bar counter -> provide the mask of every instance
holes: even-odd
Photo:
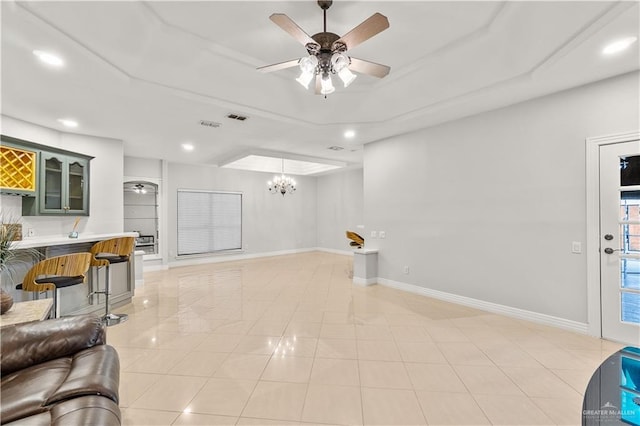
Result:
[[[106,281],[105,268],[98,269],[91,267],[87,273],[85,283],[64,288],[58,289],[58,311],[60,316],[88,313],[103,314],[105,309],[104,295],[100,294],[89,297],[89,293],[95,290],[99,280],[99,289],[102,290]],[[12,243],[12,248],[17,250],[26,248],[35,249],[41,252],[44,258],[48,258],[72,253],[89,252],[91,248],[96,242],[119,237],[138,237],[137,232],[123,232],[119,233],[91,234],[79,234],[77,238],[69,238],[68,235],[58,236],[28,237],[22,240]],[[110,284],[111,290],[110,303],[112,308],[130,303],[135,290],[135,258],[132,252],[129,263],[115,264],[111,266],[111,279]],[[29,300],[33,300],[35,293],[18,291],[14,287],[20,283],[30,266],[25,264],[24,270],[14,274],[13,281],[6,284],[8,277],[3,275],[3,288],[11,294],[16,302]],[[50,293],[47,297],[52,297]]]

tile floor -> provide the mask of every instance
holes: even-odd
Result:
[[[121,360],[120,394],[124,425],[253,425],[326,424],[355,425],[476,425],[491,424],[514,425],[580,424],[582,394],[592,373],[604,358],[622,347],[618,344],[541,325],[492,314],[380,286],[360,287],[350,284],[351,257],[315,252],[288,256],[185,267],[145,274],[145,286],[137,291],[132,303],[115,310],[131,314],[128,322],[108,329],[108,341],[118,349]]]

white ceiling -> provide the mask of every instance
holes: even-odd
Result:
[[[274,12],[285,13],[310,35],[322,31],[322,11],[313,0],[297,1],[166,1],[150,2],[114,1],[24,2],[2,1],[2,114],[68,132],[56,119],[73,118],[81,124],[73,132],[123,139],[125,155],[218,165],[250,152],[272,152],[327,159],[357,166],[362,160],[362,144],[639,69],[640,63],[638,42],[627,52],[605,58],[600,52],[605,45],[624,36],[639,36],[639,2],[555,1],[508,2],[454,1],[336,1],[328,11],[328,31],[342,35],[377,11],[388,17],[390,28],[348,52],[351,56],[391,66],[391,73],[381,80],[361,74],[349,88],[339,88],[325,99],[295,83],[296,68],[265,74],[255,68],[304,56],[305,48],[267,18]],[[65,67],[54,70],[37,61],[33,49],[55,52],[65,60]],[[223,124],[218,128],[200,126],[199,120],[210,120]],[[250,117],[242,122],[225,118],[230,112]],[[342,137],[347,128],[357,131],[353,140]],[[180,148],[187,141],[196,148],[190,154]],[[346,148],[338,151],[327,149],[335,144]]]

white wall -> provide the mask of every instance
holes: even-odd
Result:
[[[135,157],[128,157],[124,157],[124,175],[130,177],[139,178],[137,177],[162,179],[162,161],[157,159],[150,159]]]
[[[119,140],[62,132],[2,115],[2,134],[44,145],[84,154],[95,157],[90,163],[90,217],[83,216],[78,227],[79,233],[111,233],[123,231],[123,194],[122,187],[123,165],[123,143]],[[75,216],[30,216],[22,218],[23,229],[32,228],[37,236],[67,235],[72,228]],[[21,213],[21,202],[18,196],[0,195],[2,212],[18,218]]]
[[[339,172],[323,176],[317,178],[318,197],[317,228],[317,246],[326,249],[343,251],[347,252],[351,250],[344,231],[351,230],[362,235],[363,230],[357,227],[363,225],[363,169],[357,169]]]
[[[243,250],[245,255],[283,251],[292,251],[316,247],[316,205],[317,199],[316,178],[296,176],[298,190],[293,194],[283,196],[270,194],[267,189],[267,181],[273,178],[273,174],[252,172],[189,164],[169,163],[167,172],[168,250],[169,263],[175,263],[176,257],[177,189],[188,189],[243,192]]]
[[[404,283],[583,323],[587,323],[586,268],[585,254],[571,254],[571,241],[586,242],[585,190],[585,137],[639,130],[638,83],[638,72],[612,79],[364,146],[364,203],[366,239],[371,230],[386,231],[386,240],[367,238],[367,246],[379,249],[379,277],[394,282]],[[409,266],[409,275],[403,273],[404,265]]]

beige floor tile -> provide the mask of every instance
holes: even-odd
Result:
[[[457,366],[453,365],[454,369],[466,387],[472,394],[509,395],[524,396],[522,392],[498,367],[492,366],[467,366],[469,365]]]
[[[552,372],[546,369],[541,368],[502,367],[502,371],[509,376],[514,383],[530,397],[563,397],[580,396],[577,392]]]
[[[316,358],[314,361],[310,379],[310,383],[315,384],[338,385],[344,385],[359,386],[360,382],[358,364],[356,360],[321,358]]]
[[[468,342],[470,339],[458,328],[454,326],[450,325],[442,325],[430,323],[430,324],[425,325],[425,329],[434,341],[439,342]]]
[[[285,356],[308,357],[313,357],[315,356],[318,340],[317,338],[296,337],[290,336],[283,336],[280,340],[274,354],[278,354],[282,355],[284,350]]]
[[[433,342],[430,336],[422,326],[406,326],[396,325],[394,326],[389,326],[389,330],[393,337],[397,342],[402,341],[425,342]]]
[[[515,425],[551,425],[556,424],[528,398],[523,396],[503,395],[474,395],[475,400],[488,418],[494,425],[506,425],[510,426]]]
[[[553,369],[552,372],[579,393],[583,395],[585,391],[589,381],[593,375],[594,371],[582,370],[563,370]]]
[[[204,386],[206,379],[198,377],[178,376],[163,376],[149,389],[145,392],[135,401],[131,404],[130,408],[137,408],[153,410],[162,410],[182,412],[193,398],[200,390]]]
[[[156,350],[149,353],[147,356],[143,357],[132,363],[125,369],[122,370],[128,372],[165,374],[187,356],[185,352],[173,350]]]
[[[288,321],[258,321],[248,332],[249,335],[274,336],[282,336],[287,325],[288,325]]]
[[[221,416],[190,413],[182,413],[172,424],[172,426],[228,426],[235,425],[237,421],[236,417]]]
[[[336,339],[355,339],[355,326],[351,324],[337,324],[323,323],[321,329],[320,334],[320,338],[327,339],[327,338]]]
[[[300,425],[300,422],[292,421],[275,420],[244,417],[241,417],[236,424],[238,426],[277,426],[296,425]]]
[[[128,408],[122,412],[122,426],[162,426],[171,425],[174,420],[179,416],[179,412]]]
[[[239,342],[243,339],[244,335],[240,334],[208,334],[201,337],[201,343],[193,349],[193,350],[212,352],[231,352],[235,349]]]
[[[405,367],[415,390],[450,392],[467,392],[467,389],[451,366],[444,364],[410,363],[405,363]]]
[[[322,322],[326,324],[354,324],[354,317],[353,313],[345,312],[324,311],[324,313]]]
[[[214,377],[223,378],[250,379],[258,379],[262,374],[270,358],[268,355],[243,354],[231,353],[213,375]]]
[[[435,425],[487,425],[491,424],[472,396],[467,393],[455,393],[422,391],[418,391],[417,396],[428,424]]]
[[[128,407],[163,376],[158,374],[120,372],[119,395],[119,407]]]
[[[397,344],[401,357],[404,362],[413,362],[436,363],[447,364],[447,361],[437,345],[435,343],[428,341],[398,341]]]
[[[195,351],[190,353],[173,367],[169,370],[168,374],[175,375],[197,376],[204,377],[210,377],[222,364],[228,355],[227,353],[207,352],[201,352]]]
[[[363,423],[362,416],[362,408],[360,391],[359,387],[340,386],[332,385],[311,384],[308,389],[304,406],[302,417],[303,422],[315,423],[349,425],[360,425]]]
[[[202,388],[191,401],[186,410],[191,413],[221,415],[238,417],[241,413],[255,387],[257,382],[252,380],[228,379],[223,379],[213,378],[208,380]]]
[[[329,358],[352,359],[357,359],[358,355],[356,342],[355,340],[339,339],[326,339],[320,338],[318,342],[316,353],[316,357]]]
[[[582,422],[582,397],[578,396],[579,397],[567,398],[531,398],[532,401],[555,423],[559,425],[580,425]]]
[[[279,420],[299,421],[301,417],[305,398],[306,398],[307,384],[260,381],[256,387],[245,408],[242,413],[242,417],[249,417]]]
[[[284,332],[284,336],[293,336],[298,338],[302,337],[313,338],[318,338],[320,335],[321,323],[307,322],[297,322],[292,321],[288,325]]]
[[[425,425],[426,421],[419,404],[414,391],[404,390],[384,389],[362,388],[363,422],[367,425]]]
[[[499,366],[540,368],[543,366],[528,353],[516,345],[509,343],[490,341],[489,342],[481,341],[475,343],[486,356],[494,363]]]
[[[360,382],[363,387],[397,389],[412,389],[412,384],[405,369],[404,363],[400,362],[380,361],[371,361],[359,360]]]
[[[233,351],[235,353],[247,353],[254,354],[271,355],[278,347],[280,340],[280,336],[247,335],[243,337]]]
[[[392,340],[393,336],[390,331],[388,326],[366,325],[362,325],[356,324],[356,338],[362,340]]]
[[[261,380],[284,382],[308,383],[313,363],[313,358],[296,357],[284,355],[274,355],[269,361],[261,377]]]
[[[401,361],[401,357],[395,342],[391,341],[379,341],[357,340],[358,359],[363,360],[397,361]]]
[[[578,424],[582,394],[596,366],[610,354],[621,348],[618,344],[543,325],[491,314],[382,286],[358,287],[351,284],[352,259],[347,256],[315,252],[287,256],[286,263],[263,259],[199,265],[145,273],[145,286],[137,290],[131,304],[118,309],[131,314],[128,322],[108,330],[109,342],[117,348],[121,361],[121,405],[124,425],[183,424],[270,424],[432,424],[486,424],[487,418],[497,424]],[[390,386],[406,389],[386,389],[372,386]],[[202,412],[190,411],[192,405]],[[273,349],[267,346],[271,336]]]
[[[482,365],[493,366],[494,364],[481,350],[472,343],[468,342],[441,342],[437,344],[442,353],[450,364],[459,365]]]

